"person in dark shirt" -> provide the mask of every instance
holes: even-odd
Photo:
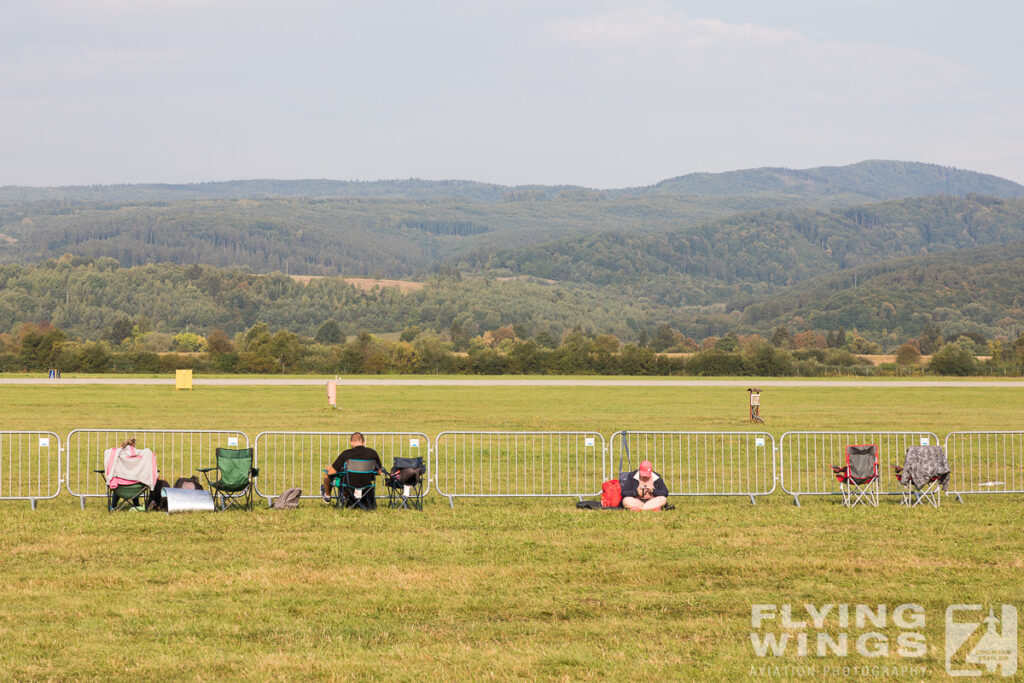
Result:
[[[622,506],[631,510],[660,510],[666,505],[669,492],[665,482],[658,473],[654,472],[650,461],[644,460],[637,470],[630,472],[622,486]]]
[[[350,448],[339,454],[333,464],[329,466],[323,480],[321,491],[323,501],[329,503],[331,498],[333,477],[344,469],[345,462],[351,459],[358,460],[370,460],[376,462],[377,473],[383,473],[383,466],[379,455],[374,449],[366,447],[364,435],[358,431],[350,436]]]

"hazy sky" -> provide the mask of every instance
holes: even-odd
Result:
[[[1024,182],[1024,50],[1020,36],[1024,15],[1022,0],[651,0],[365,0],[0,0],[0,185],[184,182],[249,178],[460,178],[507,184],[577,184],[603,188],[642,185],[686,173],[770,166],[802,168],[879,158],[929,162],[986,172]]]

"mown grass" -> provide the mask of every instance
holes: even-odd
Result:
[[[75,428],[235,428],[254,435],[262,430],[307,430],[422,431],[431,436],[446,429],[592,429],[608,435],[618,429],[724,430],[749,429],[746,390],[732,387],[403,387],[351,386],[343,388],[336,411],[327,406],[324,388],[308,386],[278,386],[198,387],[191,391],[174,391],[171,386],[29,385],[0,385],[0,404],[5,407],[0,425],[4,429],[52,429],[62,435]],[[1019,404],[1020,389],[966,387],[953,389],[940,387],[886,388],[881,381],[878,388],[840,387],[774,387],[763,392],[761,414],[767,421],[763,428],[777,437],[789,429],[910,429],[934,431],[942,437],[947,431],[966,429],[1012,429],[1020,423]]]
[[[0,671],[9,679],[417,679],[501,678],[727,680],[746,679],[766,661],[755,656],[750,640],[752,603],[920,604],[925,608],[928,651],[922,659],[859,656],[775,659],[774,665],[818,665],[815,678],[846,678],[822,673],[822,665],[923,665],[893,680],[943,678],[943,613],[949,603],[1020,604],[1024,583],[1021,498],[968,497],[965,504],[907,510],[884,498],[878,509],[844,509],[831,500],[807,500],[800,509],[778,493],[754,506],[741,500],[678,499],[676,511],[651,515],[576,511],[569,501],[457,501],[453,510],[441,499],[429,498],[424,511],[337,512],[306,501],[298,511],[231,512],[219,515],[107,514],[95,500],[83,510],[67,495],[32,509],[25,502],[0,503]],[[616,429],[746,430],[746,391],[733,388],[353,388],[336,412],[327,408],[323,390],[315,387],[202,388],[177,394],[167,387],[4,387],[0,391],[4,414],[0,429],[52,429],[62,435],[75,427],[236,428],[255,436],[260,430],[416,430],[432,436],[443,429],[593,429],[608,435]],[[1001,389],[834,389],[821,387],[766,390],[762,412],[776,438],[789,429],[920,429],[1015,429],[1016,391]],[[880,629],[895,641],[897,629]]]

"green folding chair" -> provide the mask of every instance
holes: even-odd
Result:
[[[332,483],[337,489],[335,505],[344,508],[360,508],[366,510],[376,509],[375,491],[376,487],[377,463],[372,460],[350,459],[344,463],[342,471],[332,477]]]
[[[155,470],[156,464],[155,457],[151,451],[135,450],[135,442],[134,438],[119,448],[115,447],[104,451],[104,469],[93,470],[103,478],[108,512],[138,509],[146,511],[151,494],[150,486],[140,481],[124,482],[111,489],[107,484],[107,473],[108,469],[116,478],[120,473],[117,459],[123,455],[127,455],[131,459],[142,456],[143,452],[148,453],[148,457],[153,458],[152,463]],[[130,445],[130,451],[123,450]]]
[[[235,449],[217,447],[216,454],[216,467],[197,469],[204,475],[215,501],[220,497],[220,507],[222,511],[233,505],[248,510],[252,509],[252,494],[254,486],[254,480],[259,474],[258,468],[253,467],[253,448]],[[219,479],[212,481],[209,472],[219,471]]]
[[[150,487],[143,483],[136,482],[129,484],[121,484],[113,488],[103,485],[106,491],[107,509],[109,513],[121,510],[130,510],[136,508],[135,499],[141,500],[137,507],[144,511],[148,508],[148,503],[151,492]],[[104,470],[93,470],[104,477],[104,483],[106,482]]]

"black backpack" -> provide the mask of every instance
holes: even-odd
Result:
[[[186,478],[184,477],[180,477],[176,480],[173,488],[197,490],[203,490],[203,486],[201,485],[198,477],[194,475]]]
[[[147,507],[147,511],[153,511],[158,510],[167,511],[166,499],[162,494],[162,489],[170,487],[169,483],[162,479],[157,479],[150,495]]]

